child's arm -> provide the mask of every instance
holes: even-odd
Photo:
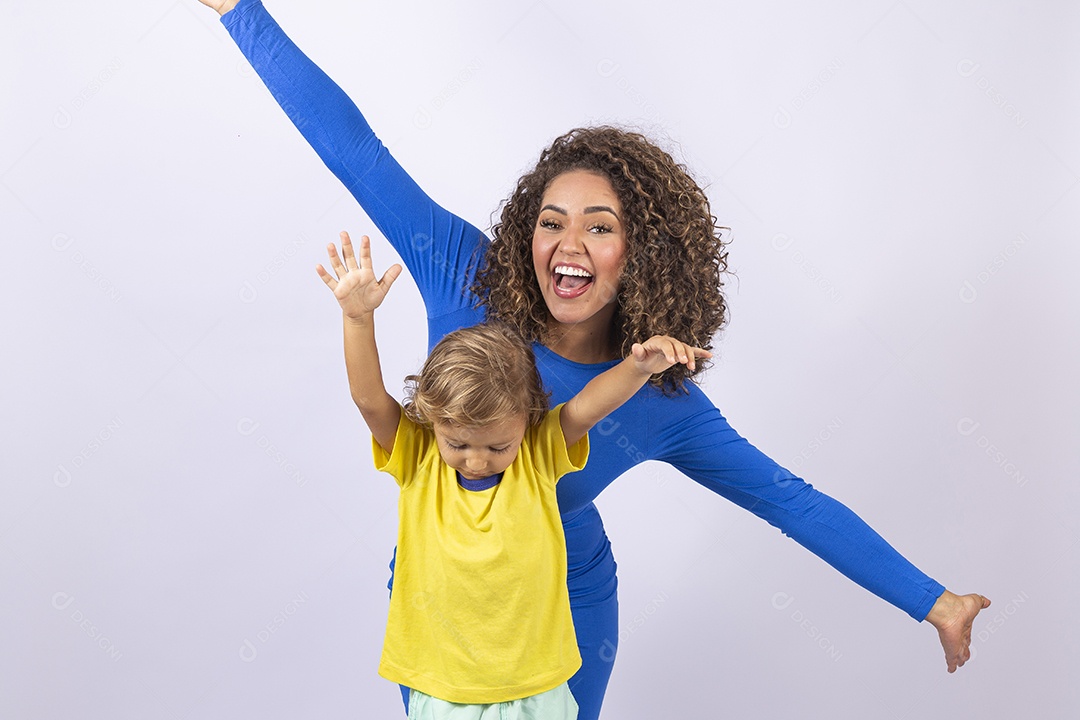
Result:
[[[562,408],[560,422],[568,448],[586,435],[591,427],[632,397],[655,373],[662,372],[678,362],[685,364],[693,371],[697,357],[707,358],[713,356],[706,350],[691,346],[666,336],[654,336],[646,341],[632,346],[632,355],[592,380]]]
[[[319,265],[315,269],[334,294],[343,310],[344,343],[346,366],[351,394],[375,439],[387,453],[392,452],[401,410],[397,401],[386,392],[383,382],[374,329],[374,311],[382,302],[392,284],[403,270],[400,265],[391,266],[380,280],[376,280],[371,261],[369,237],[362,236],[358,264],[347,232],[341,232],[343,262],[332,242],[327,248],[336,278]]]

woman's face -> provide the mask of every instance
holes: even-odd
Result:
[[[609,180],[601,174],[585,170],[573,170],[560,175],[550,182],[541,200],[541,207],[534,231],[532,246],[535,273],[550,315],[560,324],[594,323],[598,331],[606,331],[613,321],[620,276],[625,256],[626,243],[621,204]]]

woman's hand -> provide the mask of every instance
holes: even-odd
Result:
[[[340,235],[341,243],[341,256],[333,243],[328,244],[327,249],[334,275],[328,273],[321,264],[316,266],[316,271],[325,283],[333,292],[346,318],[355,321],[367,319],[382,302],[391,286],[403,270],[400,264],[391,265],[380,280],[376,280],[372,265],[369,236],[362,236],[358,264],[348,233],[343,231]]]
[[[198,0],[203,4],[217,11],[219,15],[223,15],[233,9],[239,0]]]
[[[692,346],[667,336],[656,335],[650,338],[643,343],[635,343],[632,347],[632,357],[637,369],[650,375],[666,370],[677,363],[685,364],[692,372],[695,368],[695,361],[697,357],[708,358],[712,357],[712,353],[706,350]]]
[[[980,611],[990,606],[991,601],[980,594],[971,594],[960,596],[946,590],[938,599],[925,619],[937,628],[940,640],[945,653],[949,673],[953,673],[959,667],[963,666],[971,657],[970,646],[972,627],[975,618]]]

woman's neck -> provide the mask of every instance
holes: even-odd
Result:
[[[615,336],[615,328],[613,323],[607,322],[600,324],[593,323],[563,324],[551,320],[542,340],[543,345],[557,354],[571,361],[586,364],[599,363],[621,358],[620,346]]]

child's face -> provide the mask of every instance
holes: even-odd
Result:
[[[465,426],[442,422],[434,423],[433,428],[443,461],[469,479],[480,479],[503,472],[513,461],[523,440],[527,424],[525,415],[519,415],[482,426]]]

